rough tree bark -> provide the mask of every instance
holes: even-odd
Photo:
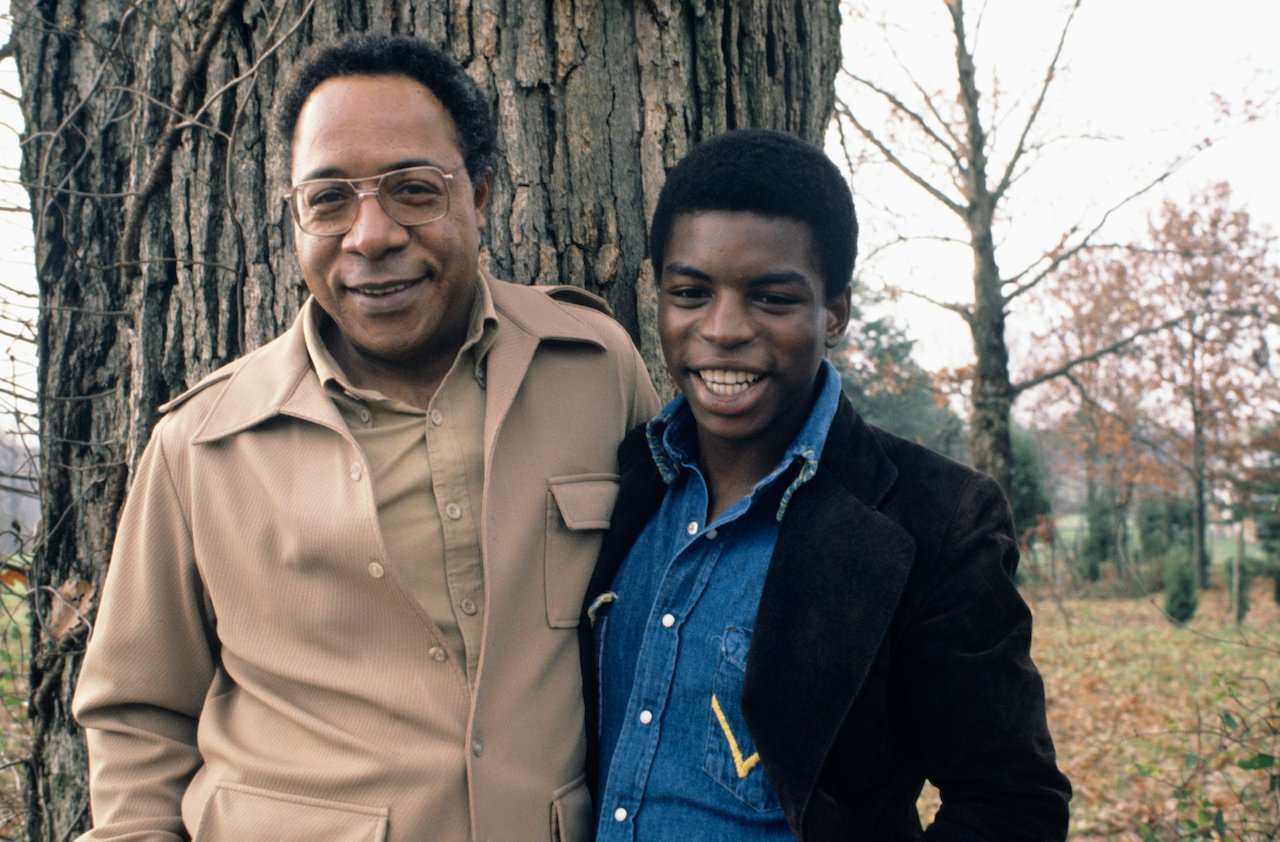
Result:
[[[63,841],[88,826],[84,740],[69,715],[69,704],[130,472],[156,418],[156,406],[217,366],[279,334],[296,312],[303,295],[282,195],[286,169],[267,132],[279,79],[290,61],[310,42],[357,30],[417,33],[445,45],[490,96],[499,117],[500,149],[485,252],[497,275],[525,283],[572,283],[603,294],[640,345],[652,372],[662,374],[653,322],[652,270],[644,261],[646,221],[667,169],[696,141],[727,128],[753,125],[787,129],[820,143],[830,113],[839,53],[837,0],[748,0],[738,3],[610,0],[538,3],[383,0],[321,4],[304,0],[75,3],[58,0],[14,1],[14,29],[26,125],[23,172],[33,206],[40,299],[40,396],[44,533],[32,566],[32,753],[28,777],[29,839]]]

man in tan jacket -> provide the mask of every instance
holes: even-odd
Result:
[[[573,304],[534,288],[494,281],[478,268],[479,235],[489,194],[495,128],[489,108],[464,71],[433,48],[413,39],[358,36],[317,48],[302,61],[282,99],[281,134],[290,147],[296,251],[311,297],[286,334],[212,375],[168,406],[138,467],[120,525],[105,591],[75,699],[75,713],[89,735],[94,840],[451,842],[590,839],[593,816],[583,771],[585,743],[576,627],[581,599],[617,494],[615,445],[658,408],[652,386],[627,334],[580,292],[566,292]]]

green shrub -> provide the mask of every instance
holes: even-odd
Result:
[[[1196,592],[1194,574],[1190,562],[1183,553],[1174,552],[1165,557],[1165,587],[1164,610],[1169,619],[1180,625],[1189,621],[1194,615],[1198,606],[1198,596]]]

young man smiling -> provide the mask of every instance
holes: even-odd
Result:
[[[751,129],[727,133],[698,146],[670,172],[655,211],[649,246],[659,280],[659,329],[666,363],[682,394],[620,447],[620,502],[584,605],[583,644],[589,711],[598,701],[598,840],[700,840],[1056,840],[1065,838],[1070,785],[1056,767],[1040,678],[1029,656],[1031,617],[1013,584],[1017,553],[1007,502],[991,478],[863,423],[840,393],[840,377],[825,357],[849,323],[856,226],[851,195],[838,169],[822,153],[787,134]],[[942,808],[925,830],[914,805],[926,778],[941,790]]]

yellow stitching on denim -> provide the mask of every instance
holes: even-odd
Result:
[[[758,763],[760,759],[758,751],[749,757],[744,759],[735,737],[716,697],[713,693],[711,699],[712,709],[727,740],[732,756],[738,778],[743,780]]]

